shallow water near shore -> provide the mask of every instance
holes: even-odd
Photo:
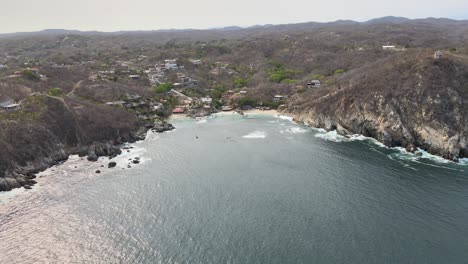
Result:
[[[245,116],[233,115],[216,115],[196,121],[183,119],[173,120],[176,130],[161,134],[148,134],[147,140],[132,145],[133,149],[116,158],[118,167],[107,169],[107,158],[92,164],[76,157],[39,175],[38,184],[31,190],[18,189],[13,192],[0,194],[0,263],[31,263],[40,262],[63,263],[344,263],[464,263],[468,258],[468,166],[444,161],[423,152],[421,156],[406,153],[402,150],[384,148],[371,139],[358,136],[345,138],[330,132],[310,128],[293,123],[287,117],[250,114]],[[141,157],[141,163],[126,167],[133,157]],[[94,173],[99,168],[102,174]]]

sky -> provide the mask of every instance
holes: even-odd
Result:
[[[229,26],[247,26],[269,24],[283,24],[315,21],[320,22],[326,22],[344,19],[363,21],[379,17],[391,15],[412,18],[443,17],[457,19],[468,19],[468,0],[446,0],[442,1],[428,0],[328,0],[324,1],[310,0],[233,0],[229,1],[217,0],[0,0],[0,33],[36,31],[46,29],[66,29],[108,31],[133,30],[180,29],[187,28],[202,29]]]

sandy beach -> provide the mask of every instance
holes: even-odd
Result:
[[[253,110],[249,110],[241,111],[246,115],[269,115],[274,116],[279,114],[277,110],[267,110],[251,109]],[[172,114],[169,118],[169,120],[187,119],[191,119],[190,118],[184,114]],[[240,114],[236,111],[221,111],[217,113],[214,114],[219,115],[238,115]]]

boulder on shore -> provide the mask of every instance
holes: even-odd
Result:
[[[152,130],[158,133],[163,133],[161,132],[169,131],[175,129],[175,128],[172,124],[164,122],[156,124],[155,124]]]

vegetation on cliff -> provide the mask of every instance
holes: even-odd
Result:
[[[467,139],[468,46],[468,21],[459,21],[426,19],[386,23],[383,19],[364,23],[308,23],[223,31],[223,30],[118,33],[26,34],[0,36],[0,64],[9,66],[0,69],[0,102],[16,102],[21,106],[14,111],[4,111],[0,113],[0,166],[0,191],[31,183],[32,173],[64,159],[71,153],[105,155],[114,155],[112,144],[136,139],[139,128],[161,117],[167,116],[182,101],[167,93],[174,88],[193,98],[211,97],[212,105],[205,110],[211,112],[225,104],[276,107],[280,104],[287,103],[281,109],[312,125],[337,130],[342,133],[359,133],[376,138],[388,146],[404,146],[410,150],[419,147],[452,160],[468,156]],[[177,60],[177,70],[167,70],[163,77],[153,78],[165,60]],[[320,87],[307,87],[311,79],[320,80]],[[288,98],[287,102],[274,100],[276,95]],[[144,99],[127,102],[128,95]],[[242,96],[227,98],[226,93],[242,94]],[[442,51],[442,58],[434,58],[435,51]],[[386,45],[394,45],[395,49],[382,49]]]

